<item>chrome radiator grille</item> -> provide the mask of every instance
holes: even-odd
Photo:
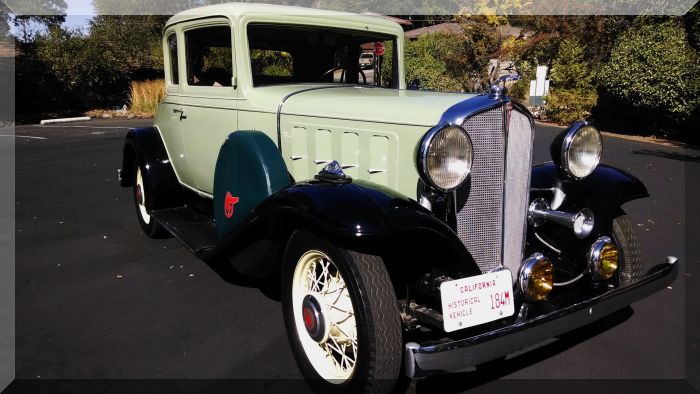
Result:
[[[474,147],[474,160],[470,177],[456,192],[457,216],[457,232],[460,238],[474,258],[482,272],[487,272],[503,264],[515,274],[522,260],[522,256],[527,205],[532,143],[532,129],[528,118],[523,114],[516,111],[508,111],[503,107],[498,107],[480,113],[465,120],[462,126],[471,137]],[[508,139],[504,129],[506,112],[510,112]]]

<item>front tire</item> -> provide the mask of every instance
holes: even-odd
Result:
[[[134,165],[134,181],[133,192],[137,218],[140,226],[144,234],[150,238],[165,238],[169,236],[169,234],[149,213],[146,207],[146,200],[151,197],[147,190],[150,190],[147,186],[150,181],[146,173],[141,169],[141,167],[137,161]]]
[[[398,305],[391,281],[381,258],[340,248],[310,233],[299,231],[292,235],[285,251],[282,272],[282,298],[284,317],[289,341],[300,369],[316,392],[387,392],[392,389],[400,373],[402,356],[402,333]]]

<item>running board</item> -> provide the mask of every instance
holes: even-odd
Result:
[[[185,206],[182,207],[151,211],[150,215],[161,225],[194,254],[200,258],[216,247],[218,240],[215,223],[213,219],[191,208]]]

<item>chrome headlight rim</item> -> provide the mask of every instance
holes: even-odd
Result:
[[[416,161],[418,170],[421,180],[432,188],[444,193],[450,192],[456,189],[464,183],[468,178],[473,165],[473,158],[474,152],[472,139],[464,128],[458,125],[451,123],[444,123],[431,128],[422,138],[418,148]],[[456,186],[448,188],[443,187],[435,183],[429,173],[427,160],[431,145],[437,135],[449,128],[454,128],[459,130],[466,138],[470,147],[471,155],[468,168],[461,181]]]
[[[589,123],[584,121],[578,121],[571,125],[567,130],[562,141],[559,162],[559,166],[567,175],[573,179],[578,180],[584,179],[594,171],[600,163],[602,156],[603,149],[604,149],[602,136],[599,130]],[[600,148],[597,157],[596,162],[585,175],[578,175],[574,174],[570,167],[572,146],[576,136],[584,129],[590,129],[594,130],[598,137],[600,144]]]

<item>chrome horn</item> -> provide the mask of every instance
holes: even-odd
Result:
[[[584,208],[580,211],[576,213],[572,213],[560,211],[551,210],[549,203],[543,198],[536,198],[530,205],[528,209],[528,222],[534,227],[538,227],[542,225],[547,221],[561,225],[573,229],[576,238],[583,239],[590,235],[594,226],[594,216],[592,211],[588,208]]]

